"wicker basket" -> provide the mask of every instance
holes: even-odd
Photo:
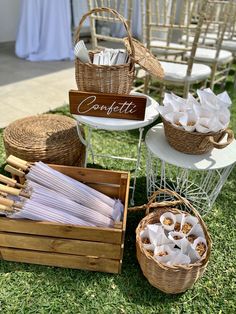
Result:
[[[169,144],[175,149],[181,152],[188,154],[192,154],[197,155],[206,153],[212,150],[213,148],[222,149],[229,145],[234,139],[234,134],[232,130],[228,129],[222,130],[218,132],[206,133],[193,132],[189,132],[175,126],[166,120],[162,117],[164,128],[165,135]],[[227,141],[223,143],[220,142],[227,133]]]
[[[175,294],[183,292],[192,287],[197,280],[201,277],[207,266],[211,250],[212,243],[204,223],[201,217],[198,213],[188,201],[180,196],[175,192],[165,189],[164,190],[160,189],[152,195],[148,204],[141,207],[146,209],[147,214],[152,207],[156,210],[149,214],[139,223],[139,224],[136,230],[136,241],[137,257],[141,268],[144,275],[148,280],[151,285],[166,293]],[[161,263],[154,259],[153,256],[144,249],[141,240],[140,233],[148,224],[159,223],[160,221],[160,217],[164,212],[169,211],[176,213],[180,213],[180,210],[172,207],[180,204],[185,204],[186,208],[197,217],[203,229],[208,247],[205,257],[200,261],[193,264],[169,266]],[[167,201],[160,203],[153,203],[157,195],[162,193],[168,194],[174,197],[178,200],[174,201]]]
[[[82,166],[84,162],[85,152],[85,147],[80,141],[77,133],[75,120],[66,116],[51,114],[46,114],[44,115],[33,116],[17,120],[12,123],[4,130],[3,137],[6,154],[8,156],[12,154],[22,159],[29,161],[36,161],[40,160],[49,163],[51,163],[71,166],[75,165],[78,166]]]
[[[130,57],[130,62],[126,64],[109,66],[107,65],[98,65],[91,63],[85,63],[81,62],[78,58],[75,58],[75,75],[77,86],[79,91],[96,92],[108,93],[125,94],[129,94],[131,90],[135,74],[135,70],[133,58],[134,56],[134,49],[130,32],[127,24],[122,16],[116,11],[112,9],[108,8],[95,8],[84,15],[81,20],[75,35],[75,43],[79,42],[79,36],[82,25],[86,18],[93,13],[104,12],[110,13],[114,15],[123,23],[128,35],[129,42],[132,49]],[[90,51],[90,56],[93,60],[93,54],[99,51]]]

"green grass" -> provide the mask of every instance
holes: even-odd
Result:
[[[142,213],[129,213],[128,217],[122,273],[121,275],[117,275],[26,264],[0,261],[0,309],[1,313],[91,313],[151,313],[156,314],[163,313],[172,314],[187,313],[191,314],[200,313],[236,313],[235,298],[235,252],[235,245],[236,169],[234,169],[210,213],[204,218],[214,243],[209,265],[202,279],[197,282],[192,289],[183,294],[173,296],[164,294],[150,285],[142,274],[135,255],[135,229],[142,217]],[[133,154],[135,157],[138,133],[133,131],[124,133],[96,131],[93,137],[93,143],[97,151],[107,152],[122,155]],[[143,144],[142,153],[142,165],[137,184],[136,203],[141,204],[146,203],[145,182],[145,148]],[[129,166],[119,161],[113,161],[97,159],[95,167],[118,169],[124,169]],[[230,80],[226,87],[234,102],[231,121],[232,127],[236,133],[236,95]],[[3,145],[0,144],[0,165],[3,165],[5,159]],[[68,109],[64,107],[54,112],[68,115]],[[2,137],[2,131],[0,131],[0,137]]]

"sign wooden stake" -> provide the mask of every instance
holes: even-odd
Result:
[[[89,92],[83,92],[74,90],[70,90],[69,94],[70,112],[73,114],[91,116],[101,117],[122,119],[137,120],[144,120],[145,116],[146,103],[147,99],[145,96],[128,95],[112,94],[108,94]]]

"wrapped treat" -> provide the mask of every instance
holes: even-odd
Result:
[[[198,237],[203,237],[204,239],[204,233],[202,228],[200,224],[199,223],[195,225],[191,230],[187,236],[187,239],[192,245],[193,243]]]
[[[170,256],[173,252],[173,248],[174,246],[172,243],[172,246],[166,245],[157,246],[155,249],[154,254],[154,258],[158,260],[159,262],[164,263],[165,263],[170,260]]]
[[[194,242],[192,246],[193,248],[197,253],[199,257],[199,259],[203,258],[207,250],[207,246],[206,239],[202,237],[198,237]]]
[[[186,131],[193,132],[195,130],[197,122],[199,117],[197,113],[192,109],[190,109],[186,111],[184,115],[183,115],[179,118],[179,122],[183,127]]]
[[[221,93],[216,96],[218,101],[219,99],[221,103],[220,104],[221,106],[230,107],[232,103],[232,102],[227,92],[225,91]]]
[[[171,255],[169,255],[169,260],[165,263],[168,265],[183,265],[190,264],[191,261],[189,256],[186,255],[181,252],[176,250],[174,253],[173,251]]]
[[[177,127],[182,127],[181,123],[180,122],[180,118],[183,117],[184,117],[185,113],[181,112],[170,112],[172,113],[167,113],[164,118],[172,124]]]
[[[179,232],[181,229],[181,225],[183,217],[185,217],[185,215],[183,214],[177,214],[176,216],[175,214],[176,222],[174,227],[174,231],[175,231]]]
[[[181,232],[177,232],[173,231],[169,233],[169,236],[168,236],[171,241],[180,248],[182,253],[186,253],[189,243],[185,236],[185,234]]]
[[[158,110],[161,115],[161,116],[165,117],[166,115],[166,114],[174,112],[174,108],[170,103],[165,106],[160,106],[159,104],[158,109]]]
[[[146,228],[140,232],[140,235],[143,247],[148,251],[154,252],[155,246],[156,245],[152,244],[149,238],[149,236],[148,229]]]
[[[175,229],[174,228],[176,222],[176,218],[174,214],[170,212],[167,212],[163,213],[160,217],[160,221],[165,230],[171,231]]]
[[[148,238],[149,238],[151,243],[155,245],[156,245],[157,241],[157,238],[163,233],[164,233],[163,229],[161,224],[160,223],[158,224],[151,224],[147,225]]]
[[[211,127],[210,129],[211,123],[211,117],[207,118],[203,117],[204,118],[199,118],[199,119],[196,125],[196,131],[202,133],[207,133],[211,132]]]
[[[182,221],[181,228],[181,232],[185,233],[183,234],[188,234],[194,226],[198,223],[198,219],[196,217],[189,215],[188,215],[184,217]]]
[[[197,93],[199,97],[201,103],[203,107],[208,107],[212,109],[213,110],[218,110],[224,107],[229,107],[232,103],[227,92],[226,91],[218,95],[215,95],[211,89],[209,88],[202,90],[197,90]]]

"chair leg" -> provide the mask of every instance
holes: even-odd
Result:
[[[210,87],[212,91],[214,90],[215,80],[216,72],[217,68],[217,64],[214,64],[212,67],[212,71],[210,81]]]
[[[147,94],[148,92],[148,90],[150,82],[150,75],[146,75],[144,79],[144,94]]]
[[[164,98],[165,89],[165,85],[162,83],[160,83],[160,99],[163,100]]]
[[[187,98],[189,91],[190,87],[190,83],[188,82],[186,82],[184,86],[183,97],[183,98]]]

